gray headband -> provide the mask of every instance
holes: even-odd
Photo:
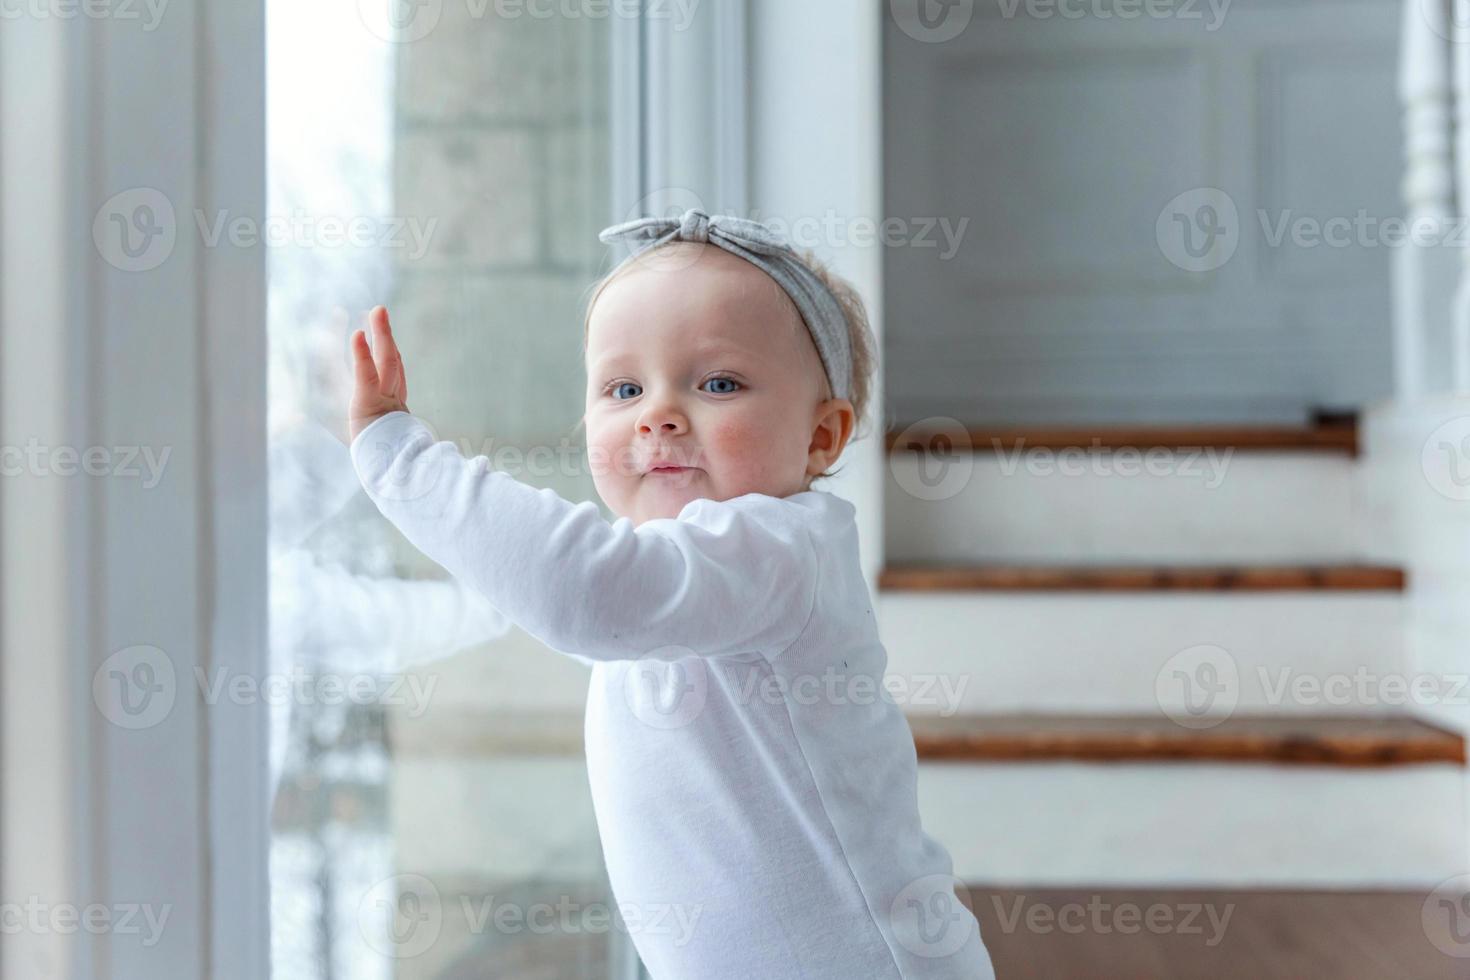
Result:
[[[635,246],[634,255],[673,240],[715,245],[754,264],[775,280],[795,303],[813,339],[835,398],[848,398],[852,359],[846,318],[837,299],[789,247],[779,232],[763,223],[728,215],[710,216],[698,209],[690,209],[679,219],[648,217],[608,227],[598,235],[602,242],[628,241]]]

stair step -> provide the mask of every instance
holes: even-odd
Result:
[[[1018,448],[1043,448],[1055,450],[1077,447],[1115,450],[1122,448],[1145,450],[1152,448],[1257,451],[1317,451],[1357,456],[1359,449],[1358,427],[1355,418],[1304,426],[1205,425],[1201,426],[1097,426],[1018,428],[930,426],[920,423],[887,432],[885,443],[888,453],[920,451],[1013,451]]]
[[[958,892],[961,899],[969,898],[997,977],[1097,977],[1099,964],[1106,964],[1109,975],[1137,980],[1216,980],[1223,977],[1249,977],[1253,980],[1299,980],[1304,977],[1351,977],[1357,980],[1464,980],[1463,961],[1448,954],[1466,949],[1452,934],[1427,938],[1423,911],[1433,894],[1431,889],[1167,889],[1153,887],[1097,890],[1091,887],[998,889],[987,882],[971,882]],[[1144,909],[1165,917],[1154,928],[1134,928],[1121,912]],[[1057,926],[1069,915],[1086,926],[1064,929]],[[1042,928],[1028,928],[1025,916]],[[1446,901],[1459,895],[1446,891]]]
[[[919,686],[939,677],[952,688],[939,706],[921,701],[904,705],[915,712],[981,714],[1153,714],[1185,693],[1167,681],[1191,648],[1210,647],[1216,667],[1229,678],[1239,713],[1357,714],[1418,704],[1398,699],[1397,682],[1418,682],[1419,670],[1407,656],[1404,637],[1405,593],[1397,591],[1100,590],[966,591],[885,589],[876,595],[881,638],[889,654],[888,671]]]
[[[1466,765],[1465,745],[1461,736],[1408,715],[1362,716],[1305,716],[1235,715],[1206,730],[1187,729],[1161,716],[1043,715],[939,716],[909,715],[919,758],[930,761],[1032,761],[1043,760],[1116,761],[1183,760],[1305,764],[1339,766],[1385,766],[1437,762]]]
[[[997,563],[1276,564],[1353,562],[1369,554],[1362,516],[1362,467],[1352,453],[1356,429],[1324,427],[1298,430],[1084,430],[975,433],[924,433],[892,437],[895,447],[884,473],[884,534],[886,555],[894,562]],[[901,452],[904,445],[931,446],[930,452]]]
[[[1459,735],[1409,715],[1349,716],[1236,715],[1203,730],[1187,729],[1162,716],[1059,714],[942,715],[911,713],[907,715],[919,757],[927,761],[991,761],[1065,759],[1092,761],[1190,760],[1281,762],[1353,766],[1396,765],[1425,762],[1466,763],[1465,747]],[[478,712],[449,712],[453,725],[444,718],[401,720],[394,725],[396,751],[407,757],[493,758],[535,756],[573,756],[581,753],[582,719],[578,713],[562,712],[519,712],[507,717]]]
[[[1353,564],[1285,566],[1202,566],[1074,565],[1070,566],[891,563],[881,570],[878,583],[883,591],[1078,591],[1101,592],[1134,591],[1404,591],[1406,577],[1403,569],[1390,566]]]

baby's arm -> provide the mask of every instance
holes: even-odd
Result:
[[[391,411],[365,424],[350,448],[359,479],[382,513],[420,550],[484,596],[524,630],[558,651],[598,660],[669,659],[759,651],[774,657],[798,637],[809,619],[816,591],[817,561],[810,535],[786,504],[773,497],[752,494],[730,502],[700,500],[686,508],[691,519],[655,519],[635,528],[627,518],[608,524],[592,501],[573,504],[549,489],[536,489],[490,468],[486,456],[466,460],[450,442],[436,441],[428,426],[405,411]]]

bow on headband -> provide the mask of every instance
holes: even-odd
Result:
[[[815,274],[795,255],[779,232],[763,223],[728,215],[711,216],[698,209],[690,209],[679,219],[647,217],[605,228],[598,236],[603,243],[626,241],[634,246],[635,255],[673,240],[710,244],[745,259],[771,276],[787,293],[798,308],[819,352],[834,398],[850,398],[851,350],[846,318],[837,299]]]

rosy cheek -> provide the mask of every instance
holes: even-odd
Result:
[[[723,420],[714,427],[710,442],[721,449],[722,453],[728,454],[732,452],[737,452],[750,439],[753,428],[739,420]]]

